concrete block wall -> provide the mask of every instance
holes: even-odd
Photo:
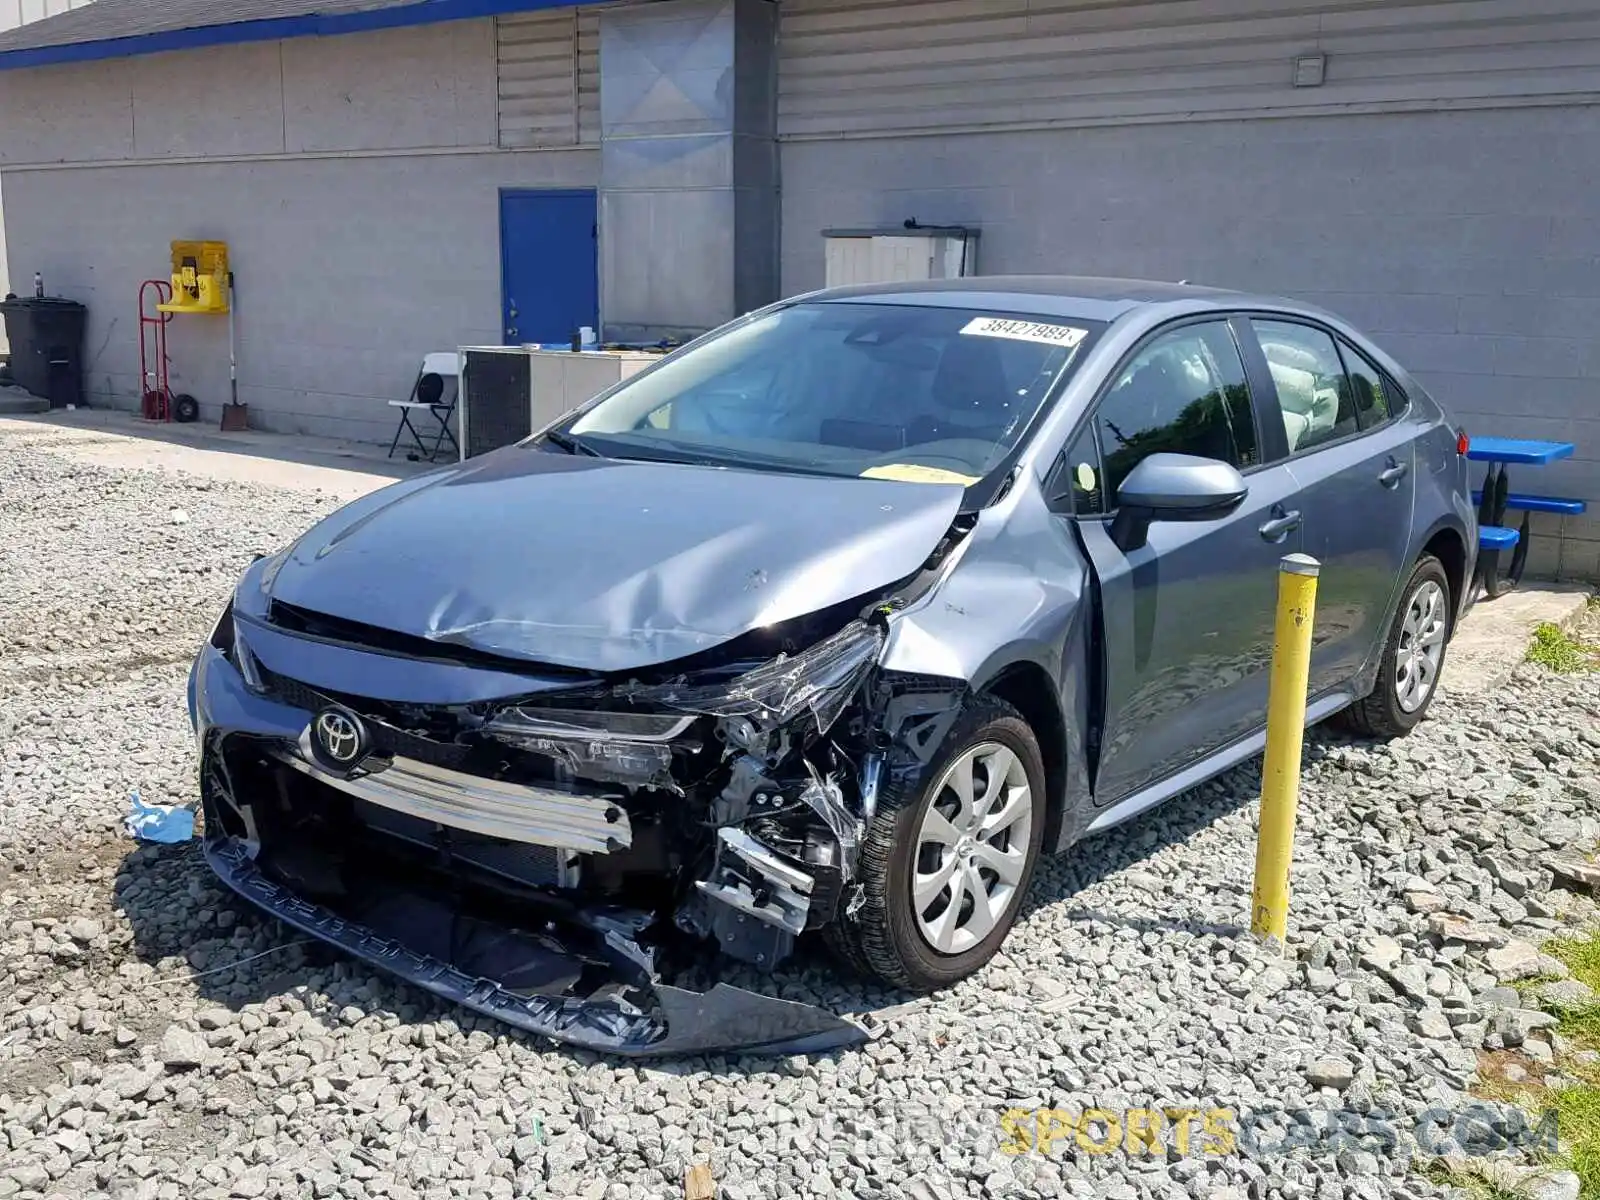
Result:
[[[493,20],[482,19],[335,37],[249,43],[96,62],[0,72],[0,167],[57,163],[139,162],[207,157],[496,147],[498,139],[495,34]]]
[[[294,159],[237,163],[103,167],[5,173],[6,219],[14,246],[35,247],[18,269],[42,268],[51,292],[81,299],[90,309],[86,354],[90,403],[134,410],[139,396],[137,302],[140,281],[166,274],[171,236],[226,240],[238,284],[237,327],[240,392],[256,428],[388,443],[396,420],[385,399],[405,399],[423,353],[500,341],[499,188],[595,186],[598,152],[575,152]],[[168,325],[173,388],[198,397],[204,420],[215,420],[228,394],[226,317],[184,315]]]
[[[1564,575],[1600,578],[1600,190],[1600,106],[1560,106],[786,142],[782,146],[782,284],[787,294],[822,285],[824,227],[898,225],[904,218],[981,227],[980,272],[1075,273],[1170,279],[1294,295],[1324,305],[1362,326],[1412,371],[1472,432],[1569,440],[1579,446],[1575,458],[1543,468],[1512,469],[1515,488],[1589,500],[1590,514],[1567,520],[1559,552]],[[1529,570],[1552,574],[1557,564],[1556,520],[1539,517]]]
[[[0,0],[0,33],[75,8],[83,7],[94,0]],[[0,228],[0,296],[8,290],[23,292],[31,281],[19,281],[14,285],[9,282],[9,268],[3,228]],[[0,352],[9,348],[3,325],[0,323]]]
[[[599,177],[598,149],[503,151],[498,148],[494,26],[490,19],[350,36],[251,44],[85,65],[0,73],[0,175],[13,271],[21,279],[41,270],[49,292],[84,301],[90,313],[86,348],[89,402],[136,410],[139,396],[137,302],[140,281],[168,274],[171,239],[214,239],[228,242],[238,288],[237,323],[240,393],[257,428],[388,443],[396,423],[386,399],[405,399],[423,353],[501,340],[499,190],[520,187],[595,187]],[[169,325],[173,388],[198,397],[204,419],[214,421],[228,395],[226,318],[183,316]]]

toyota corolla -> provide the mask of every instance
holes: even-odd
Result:
[[[1337,316],[1282,300],[1181,286],[1084,279],[994,278],[818,292],[756,312],[696,341],[521,444],[398,483],[348,505],[245,573],[191,674],[208,860],[229,886],[283,920],[443,996],[560,1040],[622,1053],[825,1047],[861,1036],[849,1019],[723,983],[696,992],[664,981],[672,964],[720,956],[772,969],[815,931],[855,970],[894,986],[932,990],[968,976],[994,955],[1017,916],[1036,863],[1261,751],[1279,559],[1303,551],[1323,564],[1307,718],[1336,714],[1367,735],[1404,735],[1426,713],[1472,579],[1476,535],[1461,434],[1405,368]]]

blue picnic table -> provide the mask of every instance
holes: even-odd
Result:
[[[1468,458],[1472,460],[1505,463],[1543,465],[1572,456],[1576,448],[1573,443],[1500,437],[1471,437],[1469,441]]]
[[[1482,491],[1477,493],[1480,548],[1475,576],[1489,598],[1496,597],[1517,586],[1525,568],[1530,537],[1531,513],[1537,511],[1567,515],[1584,512],[1585,503],[1579,500],[1510,491],[1507,465],[1544,465],[1574,455],[1574,443],[1502,437],[1471,437],[1466,458],[1489,463]],[[1512,508],[1524,512],[1520,530],[1504,526],[1505,513]],[[1499,570],[1499,555],[1508,548],[1513,551],[1511,563],[1503,575]]]

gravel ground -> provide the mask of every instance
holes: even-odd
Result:
[[[707,1163],[723,1198],[786,1196],[1423,1197],[1442,1193],[1418,1173],[1420,1149],[1449,1155],[1480,1054],[1508,1048],[1536,1065],[1550,1054],[1550,1035],[1504,983],[1557,968],[1534,948],[1565,923],[1595,920],[1593,901],[1552,883],[1551,856],[1581,856],[1600,838],[1600,676],[1555,676],[1525,665],[1499,696],[1445,700],[1411,739],[1379,747],[1320,732],[1307,748],[1288,958],[1277,958],[1246,935],[1258,766],[1244,767],[1044,867],[1005,953],[975,979],[920,1001],[861,987],[813,951],[768,987],[850,1011],[879,1010],[880,1035],[863,1049],[813,1058],[716,1058],[633,1065],[541,1044],[378,976],[259,917],[214,886],[194,847],[136,847],[118,832],[130,788],[158,802],[194,799],[183,690],[187,664],[252,553],[277,548],[332,505],[324,496],[78,463],[40,427],[0,435],[0,951],[0,1196],[325,1197],[683,1196],[688,1168]],[[1049,1123],[1092,1109],[1231,1109],[1236,1146],[1173,1119],[1155,1152],[1091,1153],[1105,1127],[1035,1146],[1039,1109],[1065,1110]],[[1394,1133],[1393,1147],[1329,1136],[1334,1124]],[[1559,1175],[1530,1187],[1551,1200],[1576,1196],[1576,1181]]]

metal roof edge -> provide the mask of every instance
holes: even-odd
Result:
[[[412,4],[358,12],[330,14],[307,13],[303,15],[242,21],[219,25],[191,27],[109,39],[0,51],[0,71],[132,57],[158,53],[262,41],[368,32],[499,15],[513,12],[578,6],[581,0],[416,0]]]

